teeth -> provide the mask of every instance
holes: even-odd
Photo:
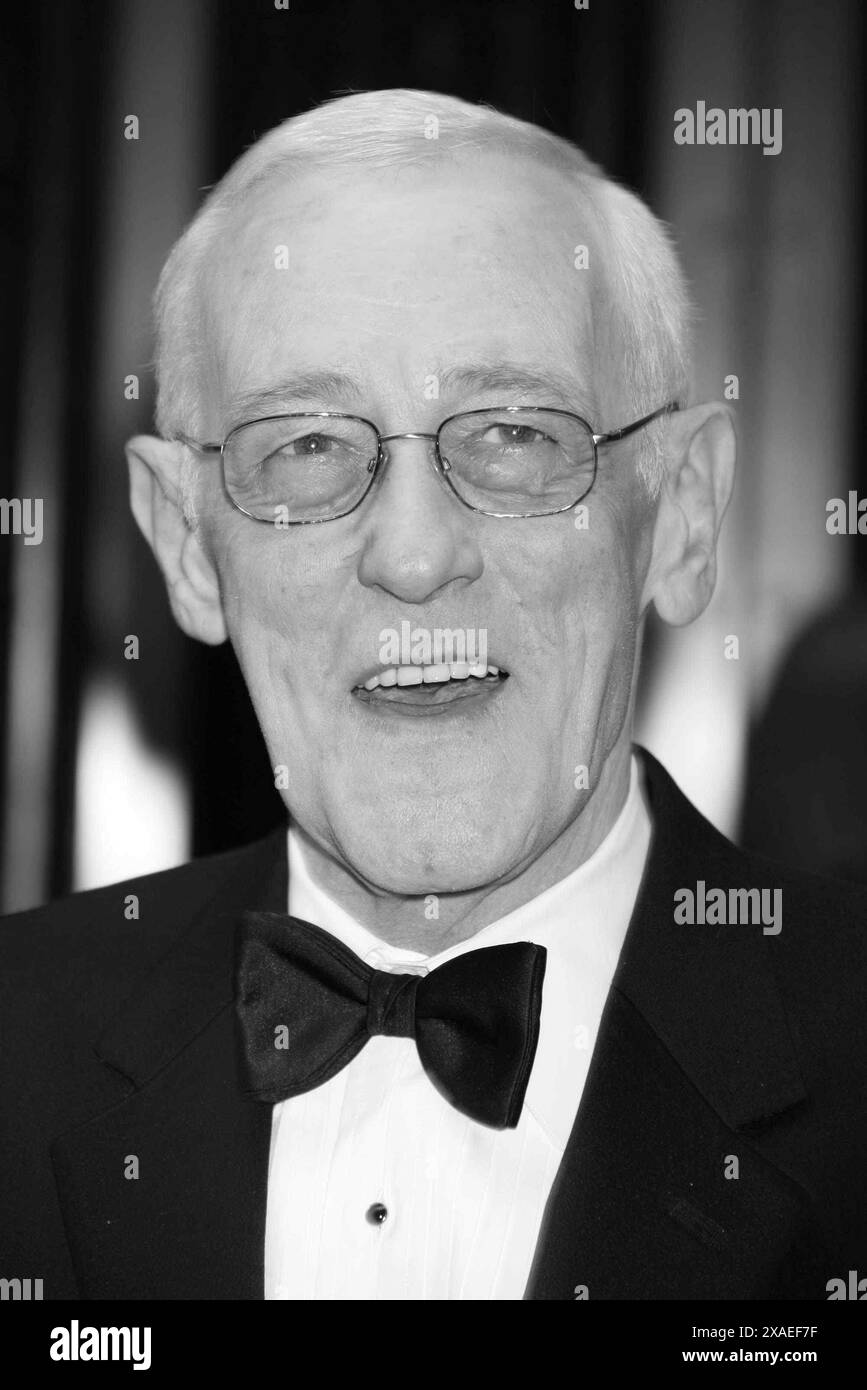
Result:
[[[449,680],[465,680],[471,676],[477,678],[500,674],[498,666],[481,663],[453,662],[427,665],[411,665],[385,668],[377,675],[372,676],[365,681],[363,688],[369,692],[379,687],[410,686],[426,683],[430,684],[443,683]]]
[[[397,670],[397,682],[398,686],[409,686],[421,684],[423,680],[423,671],[421,666],[411,666],[400,666]]]

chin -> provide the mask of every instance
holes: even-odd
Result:
[[[384,892],[413,897],[471,891],[496,882],[512,873],[526,853],[527,839],[510,826],[506,836],[501,817],[489,813],[486,817],[450,815],[442,810],[427,823],[416,814],[395,814],[393,806],[390,810],[346,828],[348,834],[339,837],[341,853],[363,878]],[[375,840],[371,841],[370,826],[376,826]]]

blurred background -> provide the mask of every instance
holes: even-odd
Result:
[[[484,101],[573,139],[673,225],[699,310],[694,399],[731,397],[738,413],[742,458],[714,602],[698,625],[678,631],[649,628],[638,732],[700,808],[731,837],[808,868],[867,880],[867,536],[828,534],[827,500],[867,495],[863,431],[862,7],[854,0],[594,0],[582,11],[570,0],[436,0],[287,0],[61,0],[15,7],[0,49],[0,305],[2,312],[0,498],[44,499],[42,544],[0,534],[0,909],[8,911],[225,848],[263,833],[282,813],[263,745],[231,651],[200,648],[175,630],[155,564],[128,513],[123,440],[152,426],[153,386],[150,299],[164,258],[203,196],[238,154],[273,124],[341,91],[407,85]],[[783,152],[769,157],[756,146],[676,146],[675,110],[706,106],[782,108]],[[138,117],[138,140],[125,139],[129,115]],[[130,636],[138,637],[138,660],[126,660]]]

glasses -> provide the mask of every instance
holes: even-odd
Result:
[[[381,435],[376,426],[364,418],[333,412],[277,414],[233,427],[221,443],[200,443],[180,435],[175,438],[196,450],[221,454],[224,488],[233,505],[251,519],[281,526],[316,524],[344,517],[357,509],[373,486],[388,455],[384,445],[398,439],[421,439],[434,443],[433,455],[440,480],[462,504],[476,512],[497,518],[524,518],[551,515],[571,510],[590,492],[596,478],[599,447],[625,438],[658,418],[681,408],[675,401],[618,430],[599,434],[581,417],[568,411],[532,406],[511,406],[458,413],[443,421],[436,432]]]

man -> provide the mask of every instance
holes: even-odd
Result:
[[[44,1279],[45,1298],[368,1299],[825,1298],[829,1280],[867,1266],[864,1166],[863,894],[746,858],[698,816],[654,759],[631,748],[632,709],[642,620],[651,606],[672,625],[696,619],[714,591],[717,535],[732,487],[735,435],[723,404],[687,405],[686,292],[667,236],[647,209],[568,145],[538,129],[441,95],[399,91],[350,96],[284,124],[249,150],[214,191],[168,261],[158,292],[158,437],[129,442],[132,508],[164,574],[175,619],[196,640],[234,643],[288,811],[288,829],[244,850],[58,903],[5,924],[3,1262]]]

